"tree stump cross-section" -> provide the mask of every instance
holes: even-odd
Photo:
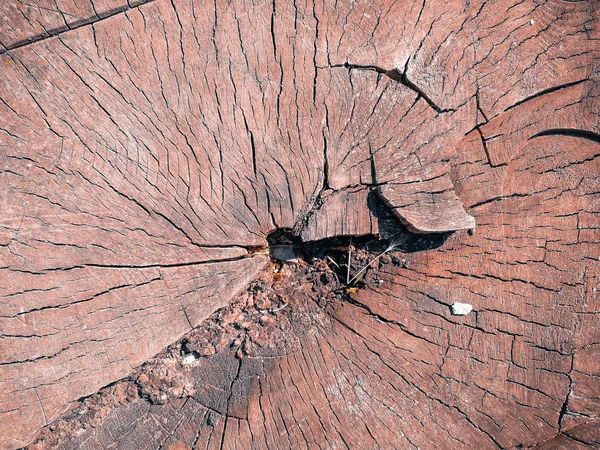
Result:
[[[112,407],[93,427],[51,441],[63,448],[266,448],[578,448],[599,446],[600,279],[600,37],[597,1],[322,1],[84,0],[6,0],[0,7],[0,449],[15,449],[32,443],[42,428],[54,424],[83,399],[134,374],[142,364],[182,338],[233,301],[259,301],[255,281],[290,306],[267,314],[260,326],[266,328],[271,316],[286,323],[277,354],[263,349],[243,356],[229,351],[198,355],[194,366],[183,370],[194,389],[160,405],[139,394]],[[394,239],[385,229],[394,220],[414,245],[384,251],[352,284],[342,278],[333,243],[369,236]],[[272,232],[283,232],[302,248],[318,249],[304,266],[302,255],[275,274],[267,250]],[[465,316],[452,315],[452,304],[471,304],[474,310]],[[267,339],[247,328],[248,343]]]

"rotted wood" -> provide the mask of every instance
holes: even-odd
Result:
[[[566,1],[461,1],[291,2],[170,0],[124,1],[9,0],[0,4],[0,206],[0,448],[171,448],[580,448],[599,446],[600,341],[598,284],[600,280],[600,85],[598,3]],[[344,279],[335,244],[355,249],[354,270],[382,254],[355,284]],[[271,261],[267,255],[273,231],[288,235],[292,264]],[[357,249],[365,236],[391,238],[367,258],[369,248]],[[384,231],[389,221],[401,223],[403,244]],[[232,339],[196,337],[212,324]],[[474,306],[466,316],[451,315],[456,301]]]

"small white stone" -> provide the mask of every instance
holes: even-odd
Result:
[[[196,361],[196,357],[192,354],[190,354],[181,359],[183,360],[181,361],[182,365],[188,365],[193,363]]]
[[[452,314],[455,315],[461,316],[466,315],[472,311],[473,307],[471,304],[469,304],[456,302],[451,306]]]
[[[534,25],[534,23],[535,23],[533,19],[530,20],[530,25]]]

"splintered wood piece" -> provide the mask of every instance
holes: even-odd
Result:
[[[418,180],[414,182],[405,184],[387,184],[379,187],[379,193],[386,203],[398,217],[412,231],[418,233],[442,233],[475,228],[475,219],[467,214],[460,200],[454,192],[452,183],[448,175],[428,180]]]

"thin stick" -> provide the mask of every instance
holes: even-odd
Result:
[[[273,312],[277,312],[282,310],[283,309],[288,306],[288,303],[284,303],[283,305],[279,307],[272,310]]]
[[[380,257],[389,252],[393,250],[398,246],[399,242],[394,239],[386,249],[375,257],[367,264],[350,280],[346,283],[349,285],[356,282],[359,277],[372,265],[372,263],[377,261]]]
[[[348,255],[347,274],[347,282],[345,283],[349,284],[350,282],[350,276],[351,258],[352,239],[351,237],[350,240],[349,251]]]
[[[367,264],[350,280],[349,280],[347,284],[353,284],[357,278],[363,274],[372,264],[374,262],[375,262],[382,256],[390,250],[386,249],[381,253],[374,258]]]

